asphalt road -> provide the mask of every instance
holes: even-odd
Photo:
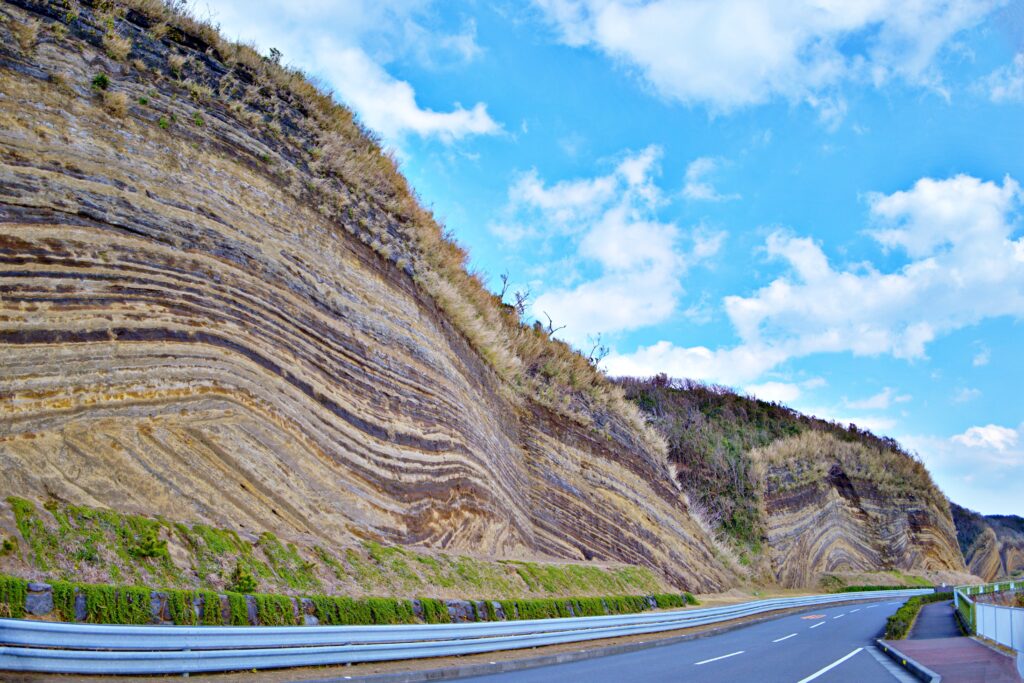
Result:
[[[696,681],[719,682],[748,681],[790,683],[855,683],[913,681],[874,646],[874,638],[881,636],[887,618],[903,601],[883,600],[822,609],[784,616],[717,635],[628,653],[539,668],[462,680],[483,683],[579,683],[599,681]]]

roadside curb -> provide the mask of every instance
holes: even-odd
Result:
[[[300,679],[295,683],[344,683],[348,681],[371,683],[421,683],[431,681],[443,681],[511,672],[620,654],[625,654],[714,636],[787,615],[814,611],[822,606],[811,606],[775,612],[756,618],[694,632],[659,638],[654,633],[651,640],[599,647],[598,648],[500,661],[489,663],[458,665],[442,668],[390,673]],[[853,599],[839,603],[829,604],[828,608],[860,603],[865,601]],[[939,683],[942,677],[937,677],[929,680]]]
[[[876,639],[877,646],[886,654],[920,680],[926,683],[941,683],[942,679],[941,675],[934,672],[900,651],[887,642],[881,639]]]

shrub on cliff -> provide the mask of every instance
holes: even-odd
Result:
[[[247,567],[243,566],[241,563],[237,563],[229,579],[228,586],[230,591],[238,593],[252,593],[256,591],[257,587],[257,581]]]

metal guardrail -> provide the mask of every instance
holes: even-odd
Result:
[[[610,616],[457,624],[374,626],[248,627],[126,626],[58,623],[0,619],[0,670],[60,673],[133,675],[190,673],[294,667],[461,655],[659,632],[704,625],[785,609],[882,598],[902,598],[932,592],[926,589],[849,593],[769,599],[722,607]]]

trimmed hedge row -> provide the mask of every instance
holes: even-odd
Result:
[[[944,592],[926,595],[916,596],[909,599],[892,615],[887,620],[885,638],[891,640],[904,639],[909,632],[922,606],[931,603],[952,600],[953,596],[952,592]]]
[[[21,618],[25,616],[25,605],[27,593],[27,581],[13,577],[0,576],[0,617],[13,618]]]
[[[307,614],[323,625],[401,624],[417,623],[419,617],[424,623],[450,623],[453,617],[447,602],[437,599],[419,597],[416,601],[394,598],[358,598],[318,595],[300,598],[283,595],[224,593],[202,590],[174,590],[154,591],[142,586],[121,586],[52,581],[53,615],[61,621],[116,624],[173,623],[177,625],[295,625],[305,623]],[[699,603],[691,593],[644,596],[617,596],[574,598],[518,599],[499,601],[457,601],[468,609],[458,620],[481,621],[518,620],[633,613],[656,608],[677,608]],[[29,583],[21,578],[0,576],[0,616],[20,618],[25,617]]]

